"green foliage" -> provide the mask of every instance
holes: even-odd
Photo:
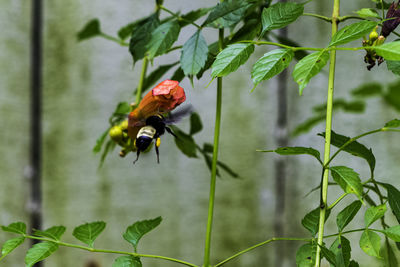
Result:
[[[234,71],[235,71],[242,65],[246,62],[254,50],[254,44],[247,44],[239,43],[237,44],[230,45],[218,54],[212,66],[212,75],[211,73],[212,78],[225,76]]]
[[[334,253],[336,260],[336,266],[338,267],[342,267],[349,266],[349,264],[351,256],[351,248],[349,240],[347,239],[343,236],[338,236],[334,242],[331,245],[329,249]]]
[[[356,40],[368,34],[373,29],[377,26],[377,22],[367,21],[362,21],[346,26],[340,30],[333,36],[329,46],[336,46],[348,43],[349,42]]]
[[[33,266],[36,263],[48,257],[58,249],[58,245],[56,243],[50,242],[42,242],[36,244],[31,248],[27,251],[25,259],[26,266],[29,267]]]
[[[147,233],[154,229],[155,228],[161,223],[162,219],[161,217],[158,217],[153,219],[140,221],[136,222],[127,228],[125,233],[123,234],[123,238],[127,241],[132,244],[136,251],[140,239]]]
[[[319,52],[315,52],[307,56],[302,59],[296,64],[292,75],[295,81],[295,82],[299,84],[299,94],[301,95],[304,89],[307,85],[312,77],[318,74],[326,64],[329,58],[329,52],[325,51],[321,51]]]
[[[304,4],[299,4],[292,2],[287,2],[283,3],[279,2],[263,10],[262,15],[262,24],[263,26],[262,31],[262,35],[267,31],[282,28],[286,26],[295,21],[298,17],[302,15],[304,10]]]
[[[318,207],[305,215],[301,222],[304,227],[308,230],[309,230],[312,236],[315,236],[318,231],[320,216],[320,207]],[[330,214],[330,210],[327,210],[326,213],[325,217],[325,221],[327,220]]]
[[[203,128],[202,122],[200,117],[198,113],[194,112],[193,112],[190,117],[190,135],[193,135],[201,131]]]
[[[358,173],[356,173],[353,169],[343,166],[337,166],[333,167],[330,167],[331,173],[333,178],[340,186],[346,193],[353,193],[357,195],[357,196],[360,200],[362,199],[363,189]]]
[[[338,227],[338,231],[341,232],[342,232],[345,227],[350,223],[358,212],[362,205],[363,204],[359,201],[354,201],[340,212],[339,212],[337,216],[336,221]]]
[[[374,47],[376,54],[384,58],[385,60],[398,61],[400,60],[400,41],[395,41],[393,42],[385,43],[382,45]]]
[[[365,226],[368,227],[373,223],[379,219],[383,217],[387,209],[386,204],[381,204],[383,205],[369,207],[365,213],[364,222],[365,222]]]
[[[17,238],[13,238],[6,241],[2,247],[1,252],[1,256],[4,257],[10,253],[16,248],[22,244],[24,242],[25,238],[26,237],[15,237]]]
[[[190,37],[188,41],[183,45],[181,57],[180,61],[182,69],[185,75],[196,75],[204,66],[206,62],[208,53],[208,47],[206,42],[199,29],[195,34]]]
[[[93,19],[86,24],[80,32],[78,32],[77,37],[78,41],[83,41],[83,40],[95,37],[101,34],[100,23],[98,19]]]
[[[211,9],[212,8],[199,8],[199,9],[191,11],[186,14],[182,15],[181,18],[182,18],[179,22],[180,27],[183,27],[190,24],[190,22],[193,22],[206,15]]]
[[[387,189],[388,197],[388,202],[390,207],[398,222],[400,223],[400,191],[390,184],[384,183],[381,184]]]
[[[99,236],[106,226],[106,223],[101,221],[96,221],[98,222],[86,223],[75,228],[72,233],[74,237],[86,244],[90,247],[94,247],[93,246],[95,239]]]
[[[388,69],[389,70],[395,74],[398,75],[400,75],[400,61],[398,61],[386,60],[386,64]]]
[[[64,233],[66,229],[64,226],[54,226],[44,230],[46,231],[36,230],[34,233],[35,236],[43,237],[55,240],[59,240]]]
[[[142,262],[141,264],[140,258],[131,256],[119,256],[114,262],[112,266],[113,267],[142,267]]]
[[[252,72],[252,78],[255,85],[254,88],[263,80],[267,80],[277,75],[287,68],[292,60],[295,53],[290,49],[276,49],[267,53],[256,62],[253,67]]]
[[[177,146],[181,151],[184,154],[189,157],[195,158],[197,157],[196,150],[197,152],[196,144],[192,136],[182,131],[178,128],[175,126],[170,126],[173,131],[178,138],[175,138],[175,142]]]
[[[362,235],[359,243],[362,250],[367,254],[374,257],[380,258],[381,240],[380,236],[372,231],[368,230],[365,230]]]
[[[351,154],[351,155],[359,157],[365,159],[369,165],[371,171],[371,175],[374,171],[375,167],[375,163],[376,161],[371,149],[369,149],[360,143],[350,138],[343,135],[338,134],[332,131],[331,134],[331,144],[336,147],[341,148],[343,152],[344,151]],[[319,136],[325,137],[325,133],[320,133]],[[347,145],[344,147],[345,143]]]
[[[159,26],[160,22],[157,13],[154,13],[137,26],[132,33],[130,41],[129,50],[133,58],[134,62],[135,62],[143,58],[147,50],[146,47],[150,40],[152,35],[152,32]]]
[[[220,28],[225,28],[234,25],[240,21],[244,15],[246,11],[252,4],[250,1],[243,1],[227,0],[217,4],[211,11],[209,15],[202,25],[211,27]]]
[[[364,84],[357,88],[351,91],[352,95],[360,97],[368,97],[376,95],[380,95],[383,94],[383,88],[381,84],[379,83],[374,82],[372,83],[368,83]]]
[[[371,8],[363,8],[355,12],[356,13],[361,17],[364,18],[376,18],[380,19],[380,16],[375,9]]]
[[[388,237],[393,240],[397,242],[400,242],[400,225],[396,225],[396,226],[391,227],[384,230],[383,233]]]
[[[385,245],[386,253],[384,253],[385,259],[385,263],[387,267],[395,267],[399,266],[398,263],[396,256],[388,240],[389,239],[385,239]]]
[[[311,267],[315,265],[316,247],[317,247],[315,243],[308,243],[303,245],[297,250],[296,255],[296,263],[298,267]]]
[[[310,155],[314,157],[322,164],[322,162],[320,158],[320,152],[317,150],[313,148],[309,147],[282,147],[275,150],[257,150],[260,152],[274,152],[281,155],[299,155],[306,154]]]
[[[398,111],[400,111],[400,89],[399,91],[400,82],[396,82],[396,83],[390,85],[388,89],[388,91],[384,96],[386,102]]]
[[[151,38],[149,42],[148,42],[146,46],[148,53],[149,58],[151,59],[157,56],[164,54],[169,49],[170,49],[173,44],[177,39],[179,35],[180,29],[179,23],[175,20],[171,20],[173,21],[168,21],[158,26],[151,34]]]
[[[26,234],[26,224],[22,222],[14,222],[16,223],[12,223],[7,226],[1,226],[2,230],[8,232],[20,234]]]

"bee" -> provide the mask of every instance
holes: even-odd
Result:
[[[192,107],[190,105],[185,107],[166,118],[162,114],[158,114],[148,117],[145,121],[145,125],[139,131],[134,142],[135,146],[137,149],[137,157],[133,163],[135,164],[138,161],[140,153],[144,151],[155,141],[155,149],[157,157],[157,163],[159,163],[159,147],[161,143],[160,137],[166,132],[167,132],[176,138],[178,138],[173,132],[167,125],[175,123],[182,119],[185,116],[189,115],[192,111]]]

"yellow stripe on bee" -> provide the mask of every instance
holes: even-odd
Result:
[[[159,147],[161,143],[161,139],[159,138],[157,138],[156,141],[156,146]]]

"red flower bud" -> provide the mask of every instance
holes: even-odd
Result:
[[[386,15],[386,19],[390,19],[384,22],[382,26],[382,30],[380,35],[382,35],[385,37],[387,37],[391,32],[395,30],[395,29],[400,23],[400,10],[399,6],[400,0],[397,3],[393,2],[389,8]]]

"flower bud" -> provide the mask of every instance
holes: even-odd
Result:
[[[122,140],[123,136],[123,132],[121,127],[119,126],[114,126],[109,130],[109,134],[112,140],[116,142],[118,142]]]
[[[375,41],[379,36],[379,35],[376,30],[376,28],[374,28],[369,35],[369,38],[371,42]]]
[[[120,123],[120,127],[121,127],[123,131],[128,129],[128,120],[125,120]]]

